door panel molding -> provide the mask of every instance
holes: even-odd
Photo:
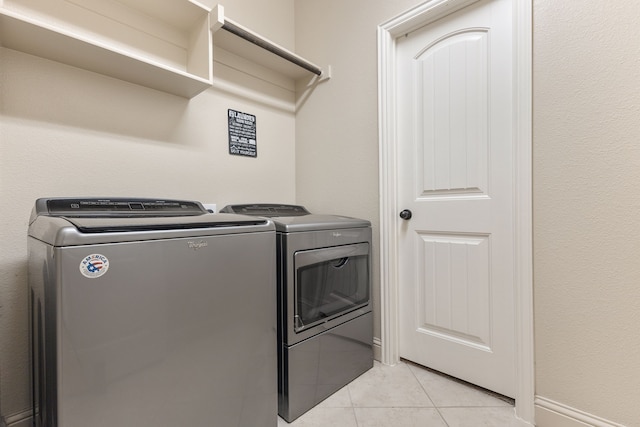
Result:
[[[532,89],[531,85],[532,53],[532,0],[512,0],[514,13],[514,107],[513,122],[514,138],[517,142],[514,151],[515,179],[514,234],[515,273],[516,357],[516,413],[524,426],[534,426],[533,316],[532,267],[532,153]],[[397,250],[399,213],[403,208],[398,203],[397,187],[398,171],[397,167],[395,70],[396,38],[474,3],[479,0],[429,0],[380,25],[377,32],[378,40],[379,145],[380,231],[381,253],[381,359],[384,364],[396,364],[399,360],[399,325],[398,248]]]
[[[418,296],[415,301],[417,318],[415,328],[420,332],[489,352],[492,350],[491,321],[491,314],[490,245],[490,235],[454,233],[456,234],[419,232],[416,238],[417,257],[424,260],[424,264],[418,264],[416,273]],[[474,301],[475,310],[468,311],[469,301]],[[445,288],[439,288],[437,284],[446,284]],[[428,275],[425,266],[430,266]],[[474,278],[473,283],[468,279]]]
[[[488,173],[489,110],[488,105],[489,67],[488,28],[473,28],[447,34],[429,45],[415,57],[415,114],[425,119],[415,123],[414,133],[418,142],[416,156],[425,160],[416,164],[416,183],[424,183],[417,190],[418,194],[427,195],[434,194],[487,193]],[[445,82],[440,81],[437,76],[445,77]],[[425,98],[425,92],[433,95]],[[436,108],[443,105],[449,108]],[[457,69],[461,72],[450,72]],[[441,126],[446,123],[451,126]]]

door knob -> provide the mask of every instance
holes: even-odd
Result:
[[[408,220],[412,218],[412,213],[410,210],[406,209],[402,211],[401,211],[399,215],[403,220]]]

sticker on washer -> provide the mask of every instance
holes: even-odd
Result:
[[[84,258],[81,262],[79,266],[80,271],[82,275],[88,278],[97,278],[103,276],[107,271],[109,267],[109,260],[104,255],[98,254],[91,254]]]

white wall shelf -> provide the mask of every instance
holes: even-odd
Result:
[[[316,75],[323,79],[330,77],[320,67],[225,17],[223,7],[219,4],[212,10],[192,0],[0,0],[0,46],[187,98],[191,98],[213,86],[213,45],[292,80]]]
[[[210,35],[209,9],[190,0],[154,1],[150,0],[14,0],[0,0],[0,46],[38,56],[183,97],[190,98],[212,86],[212,43]]]

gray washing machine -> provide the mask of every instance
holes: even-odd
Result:
[[[277,239],[278,333],[278,387],[279,415],[287,421],[292,421],[369,369],[373,366],[373,319],[371,297],[371,223],[366,220],[342,216],[312,214],[302,206],[269,204],[229,205],[221,211],[272,219],[275,223]]]
[[[74,199],[37,199],[30,221],[28,242],[29,254],[29,277],[32,323],[32,374],[34,427],[86,427],[121,426],[152,427],[198,426],[273,427],[277,426],[276,345],[275,228],[270,220],[229,214],[209,214],[200,203],[179,200],[78,198]]]

